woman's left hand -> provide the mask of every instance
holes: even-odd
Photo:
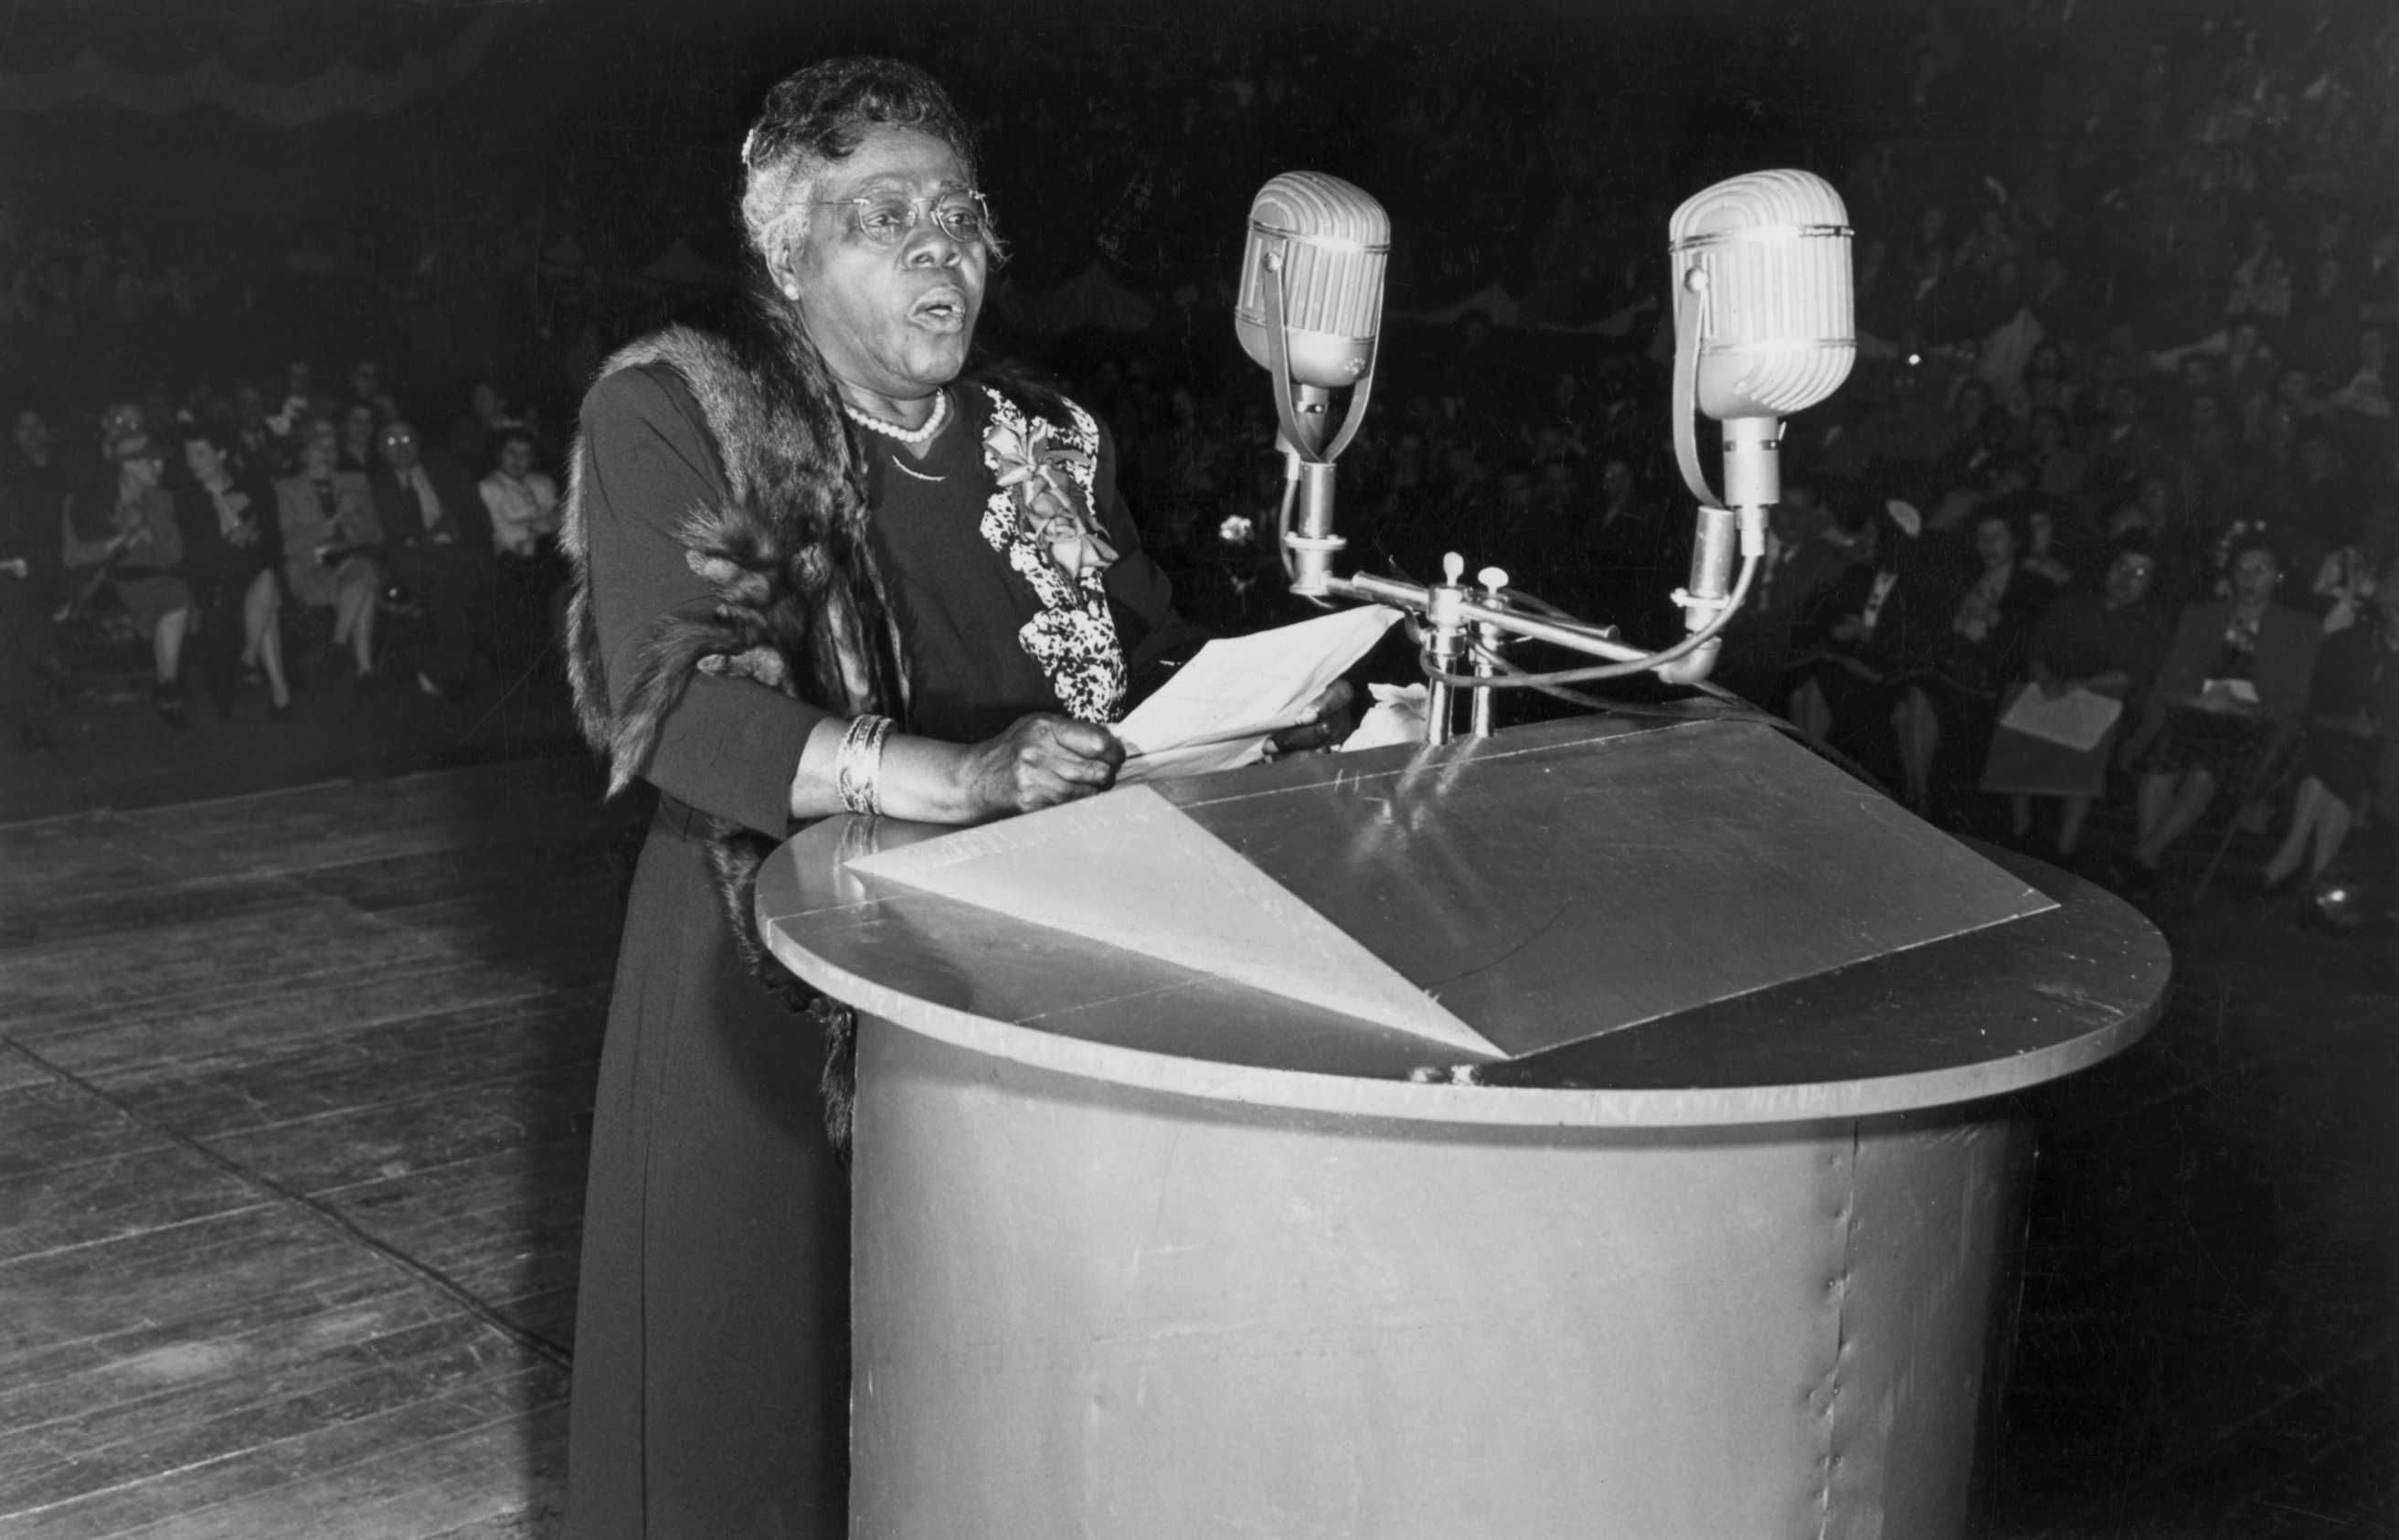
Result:
[[[1274,735],[1267,746],[1267,757],[1271,759],[1292,754],[1326,750],[1345,739],[1354,725],[1350,710],[1354,692],[1347,680],[1337,680],[1304,709],[1307,721]]]

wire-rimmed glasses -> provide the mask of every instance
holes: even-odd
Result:
[[[985,198],[980,192],[953,190],[924,199],[888,192],[836,200],[818,200],[816,207],[851,209],[855,232],[869,244],[884,248],[899,245],[915,227],[920,217],[928,217],[949,238],[961,244],[991,240],[991,219]]]

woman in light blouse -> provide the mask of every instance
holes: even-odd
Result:
[[[111,586],[138,634],[151,642],[156,673],[152,702],[163,721],[178,730],[189,725],[180,681],[182,655],[194,613],[193,594],[180,572],[185,551],[171,499],[162,486],[166,453],[139,427],[116,433],[107,443],[105,473],[67,502],[62,531],[64,563],[70,571],[93,571],[92,587]]]
[[[491,520],[495,552],[505,557],[533,560],[553,546],[559,524],[559,491],[553,479],[534,468],[535,450],[531,434],[520,428],[504,429],[498,440],[497,467],[480,482],[480,492]]]
[[[2135,882],[2154,881],[2164,853],[2196,825],[2222,787],[2248,774],[2301,730],[2322,628],[2311,615],[2274,601],[2283,569],[2276,544],[2261,534],[2244,534],[2230,543],[2230,598],[2191,604],[2184,612],[2157,678],[2144,717],[2126,747],[2126,758],[2137,773],[2138,842],[2133,858]]]
[[[285,552],[285,577],[295,599],[303,604],[334,610],[333,644],[349,648],[359,682],[373,678],[377,595],[382,574],[372,556],[384,538],[364,476],[337,468],[339,449],[332,424],[320,418],[309,428],[299,474],[274,483]]]
[[[562,636],[570,572],[556,542],[560,524],[560,495],[553,478],[534,468],[535,440],[529,430],[514,426],[502,429],[497,439],[497,467],[478,485],[490,520],[498,571],[497,588],[509,633],[531,646],[541,639]]]

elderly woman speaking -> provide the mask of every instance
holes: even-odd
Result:
[[[758,860],[798,822],[844,810],[955,824],[994,818],[1087,796],[1111,785],[1123,750],[1105,726],[1126,709],[1129,677],[1187,632],[1117,493],[1110,439],[1083,408],[1015,377],[962,378],[997,245],[965,125],[935,81],[887,60],[819,63],[778,84],[742,146],[744,221],[761,284],[752,326],[725,338],[670,329],[617,354],[585,399],[562,536],[577,571],[571,657],[578,708],[618,787],[639,778],[659,793],[624,929],[592,1136],[572,1413],[570,1533],[577,1536],[844,1533],[848,1362],[847,1032],[842,1011],[818,1002],[814,1031],[803,992],[759,948],[748,893]]]

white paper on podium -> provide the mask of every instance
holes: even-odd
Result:
[[[1343,752],[1351,752],[1403,744],[1423,744],[1430,709],[1428,686],[1422,682],[1401,686],[1376,682],[1368,685],[1372,704],[1348,738],[1336,747]]]
[[[1128,752],[1118,783],[1229,769],[1256,760],[1271,735],[1299,723],[1301,710],[1376,644],[1402,613],[1388,606],[1375,605],[1342,611],[1254,635],[1210,642],[1113,730]]]
[[[2259,698],[2253,682],[2246,679],[2210,679],[2203,682],[2199,698],[2202,704],[2222,708],[2254,707],[2258,704]]]
[[[2000,721],[2000,725],[2025,735],[2085,753],[2094,748],[2121,714],[2122,703],[2117,699],[2078,687],[2052,700],[2035,684],[2023,689]]]
[[[1489,1041],[1344,931],[1150,788],[1134,787],[851,859],[847,871],[932,893],[1376,1023],[1484,1060],[1501,1056]]]

